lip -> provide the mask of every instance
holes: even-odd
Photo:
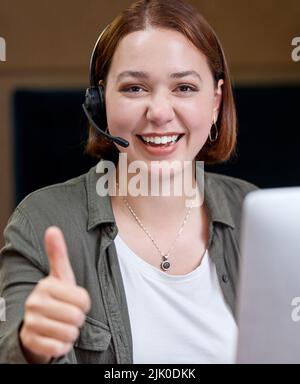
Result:
[[[139,134],[136,136],[150,137],[154,137],[175,136],[183,135],[183,133],[169,132],[167,133],[155,133],[143,134]]]
[[[144,150],[145,151],[149,154],[156,157],[169,155],[175,152],[180,144],[181,141],[183,136],[186,136],[182,133],[181,136],[177,142],[163,147],[161,146],[153,146],[145,144],[140,136],[141,135],[137,135],[137,138],[139,142],[142,146]],[[174,134],[177,135],[179,134]],[[147,135],[142,135],[145,136]]]

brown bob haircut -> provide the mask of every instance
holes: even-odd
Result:
[[[181,0],[139,0],[134,3],[113,20],[103,34],[98,45],[96,67],[97,80],[105,82],[109,71],[113,56],[121,39],[130,33],[146,29],[149,25],[154,28],[162,28],[175,30],[181,33],[186,37],[205,55],[216,86],[219,79],[223,79],[222,98],[217,125],[219,134],[215,143],[208,140],[196,156],[195,161],[203,161],[208,164],[220,163],[226,161],[234,154],[236,143],[237,129],[236,112],[229,71],[224,52],[217,36],[214,31],[202,15],[197,12],[191,5]],[[113,161],[116,165],[120,152],[113,142],[108,141],[91,126],[89,126],[89,135],[85,149],[85,153],[97,158],[101,158]]]

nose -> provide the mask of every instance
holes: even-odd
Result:
[[[153,95],[147,106],[147,110],[146,117],[148,121],[157,126],[161,126],[166,124],[173,120],[175,115],[172,103],[168,95],[166,95],[162,92]]]

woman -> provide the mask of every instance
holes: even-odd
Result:
[[[235,306],[239,259],[238,244],[241,206],[244,196],[256,187],[242,180],[206,173],[203,180],[199,162],[216,163],[228,160],[234,151],[236,138],[236,118],[229,74],[223,51],[211,27],[192,7],[180,0],[142,0],[135,3],[112,22],[102,35],[98,45],[95,77],[105,97],[107,118],[106,133],[129,141],[127,147],[102,137],[93,124],[90,129],[87,152],[104,160],[111,160],[116,165],[119,185],[132,186],[134,176],[122,168],[119,155],[126,155],[128,164],[141,160],[148,182],[153,176],[162,177],[162,171],[150,168],[154,161],[189,161],[192,165],[192,184],[179,196],[160,196],[131,194],[100,196],[97,190],[99,167],[94,167],[85,175],[32,193],[21,202],[10,219],[4,233],[6,243],[1,252],[1,295],[6,301],[7,322],[0,324],[0,360],[12,362],[53,363],[65,362],[78,363],[232,363],[234,359],[236,337]],[[187,208],[186,200],[193,188],[204,190],[204,204]],[[172,182],[179,181],[182,171],[174,169],[171,175]]]

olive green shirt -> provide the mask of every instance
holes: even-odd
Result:
[[[38,281],[49,274],[49,267],[44,245],[44,232],[50,225],[56,225],[62,229],[67,244],[70,260],[76,278],[77,284],[87,289],[91,298],[92,306],[72,350],[67,355],[52,360],[51,363],[70,363],[133,364],[133,358],[131,329],[124,287],[114,240],[118,231],[112,209],[110,196],[98,196],[96,189],[96,183],[100,176],[95,165],[87,173],[76,178],[40,189],[30,194],[19,204],[10,218],[4,232],[5,244],[0,253],[0,295],[6,302],[6,321],[0,321],[0,363],[26,363],[19,340],[19,332],[24,313],[24,303]],[[240,225],[242,202],[247,193],[256,189],[254,185],[242,180],[221,175],[204,172],[204,198],[209,214],[209,254],[216,267],[220,285],[225,299],[235,317],[235,305],[240,255],[239,250]],[[197,165],[196,177],[200,187],[200,178]]]

